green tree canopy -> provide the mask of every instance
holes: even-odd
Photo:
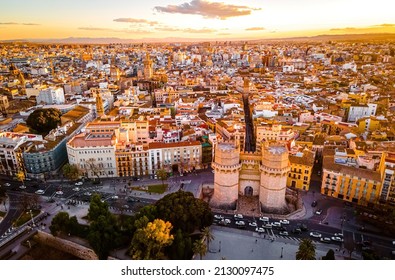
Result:
[[[106,216],[111,215],[110,211],[109,210],[107,202],[102,202],[99,194],[93,194],[90,202],[90,206],[88,210],[88,218],[90,221],[94,221],[98,219],[101,215]]]
[[[90,224],[88,236],[88,240],[93,249],[97,255],[99,259],[107,259],[110,251],[117,247],[121,243],[120,232],[115,217],[109,210],[107,202],[102,202],[99,194],[94,194],[91,199],[90,206],[88,210],[88,219],[90,220]]]
[[[94,221],[91,221],[89,229],[88,238],[89,244],[90,244],[100,260],[104,260],[108,258],[110,252],[117,247],[120,241],[119,229],[117,228],[115,216],[111,214],[109,215],[101,215],[97,217]]]
[[[213,220],[213,216],[210,208],[207,202],[196,198],[194,196],[191,192],[178,191],[167,195],[156,202],[158,217],[165,221],[169,221],[173,226],[175,231],[179,229],[186,233],[190,233],[200,229],[211,225]]]
[[[315,253],[316,246],[311,239],[302,239],[299,245],[298,251],[296,253],[296,259],[299,260],[315,260],[316,258],[316,251]]]
[[[40,133],[47,133],[58,126],[60,124],[61,112],[61,111],[55,108],[48,108],[44,109],[38,109],[34,111],[34,112],[30,114],[26,121],[26,124],[31,128],[35,130]]]
[[[61,234],[59,233],[64,233],[64,234],[68,233],[68,227],[70,218],[68,213],[66,212],[59,212],[52,220],[51,224],[49,228],[51,232],[51,234],[55,236]]]
[[[63,174],[67,179],[71,180],[75,180],[79,179],[80,174],[80,170],[79,169],[76,165],[67,163],[67,164],[64,165],[62,169],[63,173]]]

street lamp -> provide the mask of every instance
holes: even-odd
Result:
[[[283,247],[281,247],[281,254],[280,258],[283,258]]]
[[[32,227],[35,227],[35,225],[33,217],[32,211],[30,208],[30,212],[32,223]]]

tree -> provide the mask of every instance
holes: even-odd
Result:
[[[210,228],[211,227],[206,226],[208,227],[204,227],[201,232],[202,234],[202,238],[206,240],[207,246],[207,250],[209,250],[209,245],[211,240],[212,241],[214,240],[214,236],[211,231]]]
[[[30,114],[26,121],[26,124],[31,128],[35,130],[40,133],[47,133],[58,126],[60,124],[61,116],[62,115],[60,110],[53,108],[47,108],[45,109],[38,109],[34,111],[34,112]]]
[[[62,170],[64,177],[66,177],[68,179],[73,181],[79,179],[80,175],[80,171],[77,165],[67,163],[63,166]]]
[[[173,242],[174,236],[170,233],[172,226],[170,222],[167,222],[160,219],[156,219],[152,222],[148,222],[146,226],[139,228],[135,233],[131,245],[131,255],[133,259],[142,259],[146,260],[157,259],[163,259],[164,256],[162,250],[164,247],[169,245]],[[146,220],[146,217],[142,218]]]
[[[189,192],[181,191],[169,194],[156,202],[156,209],[157,217],[163,220],[169,221],[173,226],[173,230],[176,234],[176,237],[174,241],[170,246],[166,247],[166,253],[174,259],[190,259],[193,253],[192,248],[193,241],[191,235],[193,233],[198,230],[211,225],[213,220],[213,216],[209,205],[205,202],[199,199],[195,198],[193,194]]]
[[[185,233],[193,233],[194,231],[211,225],[213,221],[213,215],[207,202],[196,198],[194,196],[191,192],[178,191],[167,195],[156,202],[156,204],[158,218],[168,221],[172,224],[175,230],[180,229]]]
[[[193,245],[192,249],[195,254],[199,254],[200,258],[201,261],[202,259],[202,257],[206,255],[208,249],[206,245],[203,241],[204,240],[199,239],[194,242]]]
[[[94,194],[91,199],[90,205],[87,216],[91,223],[90,224],[88,236],[88,240],[93,249],[97,255],[99,259],[107,259],[110,252],[112,250],[120,243],[120,239],[119,230],[114,215],[110,213],[107,202],[102,202],[100,195]]]
[[[89,171],[90,171],[97,177],[97,181],[100,181],[100,173],[104,171],[103,167],[103,163],[96,163],[96,160],[93,158],[91,158],[84,162],[86,167],[85,170],[87,177],[89,177]]]
[[[322,257],[322,260],[335,260],[335,251],[334,253],[333,249],[329,249],[326,255]]]
[[[26,174],[22,171],[18,171],[16,174],[16,176],[17,180],[21,181],[22,185],[24,185],[25,175]]]
[[[164,186],[164,181],[167,180],[168,175],[166,171],[167,170],[162,169],[158,169],[156,173],[158,177],[162,182],[162,186]]]
[[[51,224],[49,228],[51,232],[52,235],[56,236],[60,234],[61,233],[68,233],[69,215],[67,212],[59,212],[52,220]]]
[[[94,221],[98,219],[100,215],[106,216],[111,215],[107,202],[102,202],[99,194],[93,194],[90,202],[90,206],[88,210],[88,214],[87,216],[90,221]]]
[[[88,238],[89,244],[90,244],[100,260],[104,260],[108,258],[110,252],[117,247],[120,241],[119,238],[119,231],[117,226],[115,217],[111,214],[109,215],[101,215],[95,220],[91,222],[89,229]]]
[[[296,253],[296,259],[299,260],[314,260],[317,258],[315,257],[316,251],[315,253],[316,246],[311,239],[302,239],[299,245],[298,251]]]

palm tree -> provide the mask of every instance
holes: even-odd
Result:
[[[316,250],[316,246],[311,239],[302,239],[302,241],[300,242],[298,251],[296,253],[296,259],[299,260],[314,260],[316,259],[315,254],[316,256],[315,248]]]
[[[214,240],[214,236],[211,231],[210,228],[211,227],[204,227],[201,232],[202,236],[202,239],[206,239],[207,245],[207,250],[209,250],[209,245],[210,241],[213,241]]]
[[[194,254],[199,254],[200,258],[201,261],[202,259],[202,257],[206,255],[207,251],[207,248],[206,244],[204,244],[203,240],[199,239],[200,240],[196,240],[193,244],[192,250]]]

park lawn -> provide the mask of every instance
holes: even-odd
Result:
[[[159,184],[155,185],[149,185],[148,188],[148,192],[161,194],[165,192],[168,186],[168,184]]]
[[[30,220],[31,220],[31,217],[30,212],[23,212],[20,217],[15,221],[15,226],[19,226],[18,227],[24,224]],[[40,210],[32,210],[33,217],[34,217],[40,213]]]
[[[165,185],[159,184],[155,184],[157,185],[149,185],[146,187],[135,187],[137,186],[131,187],[132,190],[145,191],[143,192],[156,193],[161,194],[165,192],[168,186],[168,184],[163,184]]]

